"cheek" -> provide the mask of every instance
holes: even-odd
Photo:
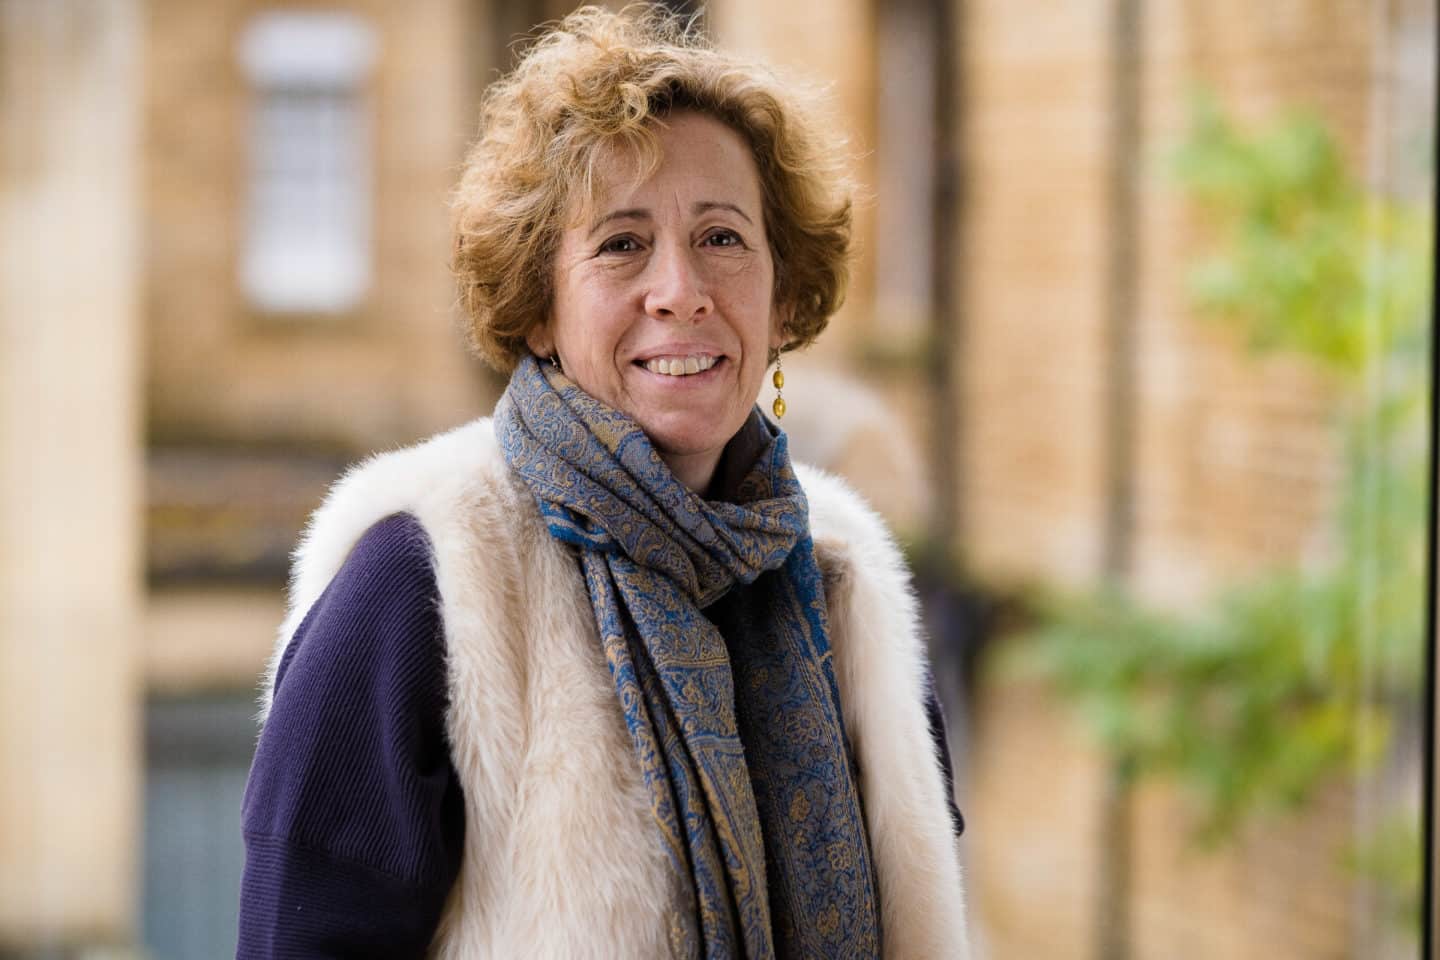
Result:
[[[590,302],[583,312],[569,311],[555,330],[557,343],[568,373],[589,393],[610,393],[606,386],[618,380],[619,372],[616,366],[616,356],[624,331],[624,325],[619,322],[620,312],[601,303]]]
[[[551,329],[557,346],[569,365],[579,369],[596,370],[598,358],[613,350],[620,333],[617,328],[623,294],[614,272],[600,269],[567,247],[561,250],[561,267],[557,270],[554,282]]]
[[[758,340],[768,346],[773,334],[775,312],[773,306],[773,276],[768,264],[752,263],[746,270],[736,275],[727,285],[732,294],[728,307],[732,315],[741,319],[742,333],[750,347]]]

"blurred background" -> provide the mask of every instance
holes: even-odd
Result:
[[[1437,26],[1435,0],[789,0],[688,2],[720,43],[827,89],[869,198],[859,207],[857,271],[847,304],[817,346],[787,362],[787,427],[799,456],[848,476],[894,524],[914,564],[951,729],[975,944],[980,958],[1400,958],[1418,953],[1429,375]],[[288,550],[335,474],[355,459],[488,413],[504,384],[463,351],[450,279],[447,199],[485,87],[510,61],[513,40],[570,6],[545,0],[316,0],[0,0],[0,957],[196,958],[233,956],[240,870],[239,803],[253,746],[256,682],[280,621]]]

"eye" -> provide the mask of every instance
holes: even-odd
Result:
[[[736,247],[743,246],[743,240],[738,233],[729,229],[721,228],[708,233],[701,242],[707,246],[722,247]]]
[[[599,249],[599,253],[629,253],[639,250],[639,242],[633,235],[623,234],[609,238],[602,243]]]

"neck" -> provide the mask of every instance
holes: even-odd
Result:
[[[714,477],[720,457],[720,451],[691,454],[680,454],[660,453],[661,458],[680,482],[693,492],[703,496],[709,488]]]

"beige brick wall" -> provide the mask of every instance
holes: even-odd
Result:
[[[1104,772],[1101,760],[1070,714],[1057,705],[1054,692],[1034,682],[1003,682],[997,678],[985,684],[973,709],[973,747],[965,759],[969,790],[962,802],[967,828],[961,845],[966,857],[967,890],[977,941],[991,960],[1088,960],[1092,955],[1092,908],[1098,863],[1099,802]]]
[[[983,0],[965,7],[967,190],[963,372],[964,473],[954,492],[968,525],[963,550],[980,572],[999,580],[1048,577],[1090,583],[1099,573],[1103,515],[1103,398],[1109,93],[1106,60],[1110,40],[1104,5],[1071,5],[1052,11]],[[1334,487],[1333,393],[1303,364],[1281,358],[1256,362],[1229,332],[1193,316],[1184,295],[1184,272],[1201,247],[1167,163],[1184,129],[1189,86],[1203,82],[1243,119],[1262,120],[1288,104],[1308,104],[1333,125],[1358,172],[1365,172],[1368,110],[1376,77],[1370,69],[1371,4],[1337,1],[1255,7],[1241,3],[1147,4],[1139,199],[1135,562],[1140,592],[1170,602],[1194,601],[1226,577],[1294,559],[1323,546],[1323,525]]]
[[[1106,764],[1069,709],[1044,684],[1000,672],[991,675],[975,711],[976,747],[968,759],[970,790],[965,807],[967,874],[977,936],[992,960],[1087,960],[1095,956],[1101,806]],[[1355,881],[1344,865],[1354,814],[1352,785],[1337,783],[1298,815],[1265,817],[1249,825],[1233,843],[1211,851],[1191,843],[1194,810],[1181,788],[1149,780],[1135,794],[1132,807],[1131,946],[1133,960],[1320,960],[1352,956]]]
[[[960,414],[964,441],[963,472],[953,490],[965,528],[961,550],[975,570],[998,580],[1045,576],[1074,581],[1090,578],[1099,563],[1102,509],[1102,352],[1106,155],[1105,4],[1026,5],[993,0],[964,3],[960,29],[965,38],[963,130],[965,189],[962,262],[956,267],[964,278],[962,354],[953,360],[961,372]]]
[[[494,386],[461,346],[448,271],[449,229],[446,199],[474,119],[474,60],[491,56],[482,18],[471,18],[462,0],[427,0],[403,6],[371,2],[323,4],[367,15],[377,30],[381,47],[370,90],[374,122],[374,283],[368,300],[354,313],[310,322],[259,315],[244,302],[235,279],[245,191],[247,89],[234,49],[247,18],[267,5],[239,0],[205,4],[157,0],[148,5],[148,302],[149,419],[152,435],[160,439],[315,443],[358,450],[409,440],[476,415],[493,403]]]

